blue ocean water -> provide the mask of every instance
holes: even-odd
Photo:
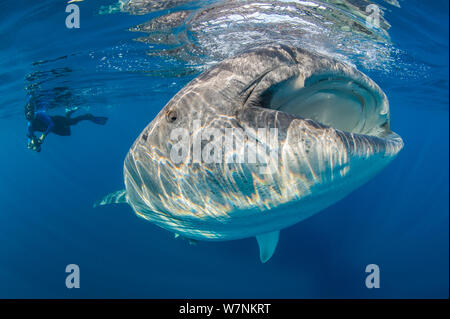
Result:
[[[67,2],[61,1],[0,1],[0,153],[0,298],[377,298],[447,298],[449,293],[449,223],[448,20],[448,1],[400,1],[401,8],[379,2],[386,7],[385,18],[390,24],[389,34],[393,44],[388,58],[374,68],[351,60],[382,87],[391,102],[392,129],[403,137],[406,146],[396,159],[375,178],[343,200],[305,221],[282,231],[278,248],[272,259],[266,264],[260,263],[255,239],[221,242],[200,242],[196,246],[173,238],[173,234],[137,218],[128,206],[113,206],[94,209],[91,205],[108,192],[123,188],[123,160],[135,138],[175,93],[200,72],[200,68],[188,68],[179,58],[148,53],[148,49],[163,48],[134,40],[138,35],[128,29],[162,14],[179,10],[172,8],[136,15],[123,12],[100,14],[102,7],[114,6],[114,1],[80,1],[80,29],[68,29],[65,25]],[[27,149],[26,128],[23,108],[31,91],[51,102],[52,112],[63,114],[65,105],[78,105],[85,111],[109,117],[108,123],[103,127],[84,122],[74,127],[71,137],[48,136],[40,154]],[[378,264],[381,272],[381,288],[367,290],[365,267],[369,264]],[[65,267],[69,264],[78,264],[81,272],[81,289],[67,289]],[[200,2],[183,6],[192,10],[206,4]]]

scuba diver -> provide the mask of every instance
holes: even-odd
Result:
[[[67,108],[65,116],[49,116],[47,113],[48,105],[42,101],[36,101],[35,99],[31,99],[25,106],[25,116],[27,120],[27,126],[28,148],[37,152],[41,152],[41,146],[44,140],[49,133],[53,133],[62,136],[71,136],[71,126],[75,125],[82,121],[90,121],[96,124],[102,125],[106,124],[108,117],[98,117],[89,113],[72,118],[73,113],[78,110],[78,107],[74,108]],[[35,131],[42,132],[39,138],[35,136]]]

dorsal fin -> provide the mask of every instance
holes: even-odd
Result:
[[[279,235],[280,231],[278,230],[273,232],[263,234],[256,236],[260,251],[260,259],[262,263],[266,262],[271,258],[274,253],[276,249],[279,238]]]
[[[93,208],[104,205],[112,204],[116,204],[127,203],[127,196],[126,191],[127,190],[123,189],[111,193],[105,196],[100,200],[94,203]]]

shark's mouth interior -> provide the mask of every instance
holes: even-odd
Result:
[[[381,92],[345,75],[314,75],[304,80],[300,77],[292,78],[271,87],[263,94],[264,106],[323,124],[346,132],[377,136],[381,137],[389,133],[389,118],[387,100]]]

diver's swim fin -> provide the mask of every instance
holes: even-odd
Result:
[[[116,191],[107,195],[100,200],[94,203],[93,208],[104,205],[112,204],[116,204],[127,203],[127,197],[126,190],[124,189],[122,190]]]
[[[260,251],[260,259],[262,263],[266,262],[271,258],[274,253],[276,249],[279,238],[279,236],[280,230],[272,232],[263,234],[256,236],[257,241],[259,245]]]
[[[92,123],[93,122],[100,125],[105,125],[108,119],[107,117],[95,117],[95,115],[92,119]]]

